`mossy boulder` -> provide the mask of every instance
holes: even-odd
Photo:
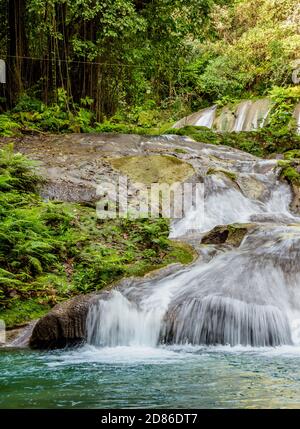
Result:
[[[214,244],[216,245],[225,244],[236,247],[240,247],[239,246],[246,235],[246,234],[253,230],[256,226],[250,223],[248,224],[234,224],[221,226],[217,226],[210,231],[206,234],[204,236],[201,241],[202,244]]]
[[[286,181],[291,185],[292,191],[293,199],[290,206],[291,211],[299,215],[300,213],[300,154],[300,150],[292,150],[285,153],[284,156],[285,159],[278,162],[278,166],[281,167],[280,179]]]
[[[218,174],[224,175],[232,181],[236,183],[237,177],[236,173],[233,172],[228,170],[223,169],[209,168],[207,171],[206,175],[220,175]]]

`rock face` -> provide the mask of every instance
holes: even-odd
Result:
[[[10,330],[8,330],[6,336],[7,342],[5,346],[20,348],[27,347],[35,325],[37,321],[35,320],[26,325],[26,326]]]
[[[291,205],[291,209],[295,214],[299,215],[300,213],[300,186],[293,184],[292,187],[293,195],[293,199]]]
[[[100,293],[95,293],[91,294],[78,296],[61,304],[56,305],[48,314],[40,319],[36,324],[34,328],[29,342],[29,346],[34,349],[51,349],[62,348],[69,346],[77,345],[84,342],[86,334],[85,326],[88,309],[90,304],[99,297]]]
[[[159,141],[155,136],[126,135],[105,133],[106,134],[79,134],[36,136],[29,136],[15,140],[14,145],[15,150],[36,161],[39,173],[46,179],[41,191],[42,198],[46,199],[69,202],[76,202],[95,205],[101,198],[97,192],[98,186],[109,183],[119,185],[120,175],[128,177],[128,194],[133,205],[138,204],[137,188],[133,185],[137,182],[145,183],[158,181],[164,183],[180,181],[194,174],[192,157],[194,152],[185,155],[185,151],[181,146],[185,144],[185,140],[179,137],[162,136]],[[0,145],[9,143],[9,139],[1,138]],[[121,193],[125,192],[124,184],[120,184]],[[199,144],[189,142],[199,148]],[[181,149],[184,153],[175,152]]]
[[[201,243],[204,244],[216,244],[214,245],[222,244],[226,244],[231,246],[238,247],[241,243],[246,234],[248,233],[256,227],[255,224],[234,224],[230,225],[222,226],[217,226],[214,228],[203,237]]]

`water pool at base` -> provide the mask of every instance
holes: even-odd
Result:
[[[154,348],[132,347],[96,348],[89,346],[79,349],[43,353],[22,349],[0,349],[0,408],[190,408],[300,408],[300,350],[297,346],[259,349],[231,347],[190,347]]]

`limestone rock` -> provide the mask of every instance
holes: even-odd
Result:
[[[18,328],[12,329],[7,331],[6,337],[7,343],[4,345],[7,346],[19,348],[27,347],[35,325],[37,323],[37,319],[23,326]]]
[[[217,226],[207,233],[202,239],[201,244],[226,244],[231,246],[238,247],[241,243],[246,234],[252,230],[257,226],[253,224],[230,224],[232,225]]]
[[[84,342],[86,334],[86,318],[89,306],[93,301],[99,297],[99,292],[86,295],[81,295],[57,305],[45,316],[38,320],[34,328],[29,342],[29,346],[34,349],[51,349],[62,348],[68,346],[76,345]]]
[[[291,205],[291,209],[294,213],[299,215],[300,213],[300,186],[294,184],[292,185],[293,199]]]

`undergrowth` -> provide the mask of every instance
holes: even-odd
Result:
[[[275,153],[283,153],[291,150],[300,149],[300,136],[296,134],[291,130],[286,130],[285,134],[271,127],[266,127],[255,131],[239,132],[215,132],[205,127],[189,126],[178,129],[170,129],[165,132],[168,134],[172,134],[184,136],[188,136],[197,141],[210,144],[230,146],[231,147],[242,150],[256,156],[263,157],[267,157]]]

